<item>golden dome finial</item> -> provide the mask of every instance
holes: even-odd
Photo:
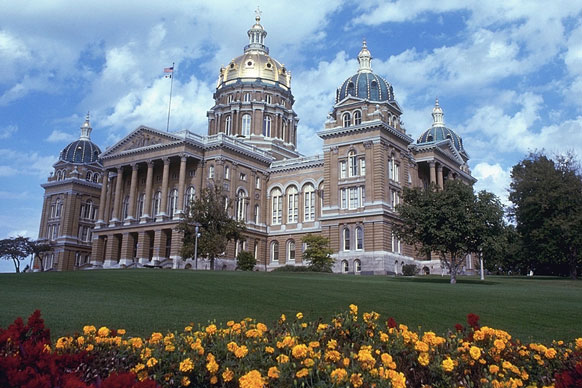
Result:
[[[362,48],[358,56],[359,67],[358,72],[372,72],[371,63],[371,61],[372,57],[370,52],[367,47],[367,43],[365,37],[362,44]]]
[[[260,23],[261,16],[262,12],[257,4],[257,9],[255,11],[255,19],[257,23]]]

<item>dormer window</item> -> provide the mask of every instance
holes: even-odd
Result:
[[[432,142],[433,141],[433,137],[432,134],[429,134],[427,138],[428,143],[429,142]]]
[[[354,95],[354,87],[355,87],[354,83],[350,81],[350,83],[348,85],[347,90],[347,94],[350,95]]]
[[[355,111],[354,114],[354,125],[360,125],[362,120],[361,113],[360,111]]]
[[[349,112],[345,112],[342,117],[343,123],[343,127],[347,127],[351,126],[351,116]]]

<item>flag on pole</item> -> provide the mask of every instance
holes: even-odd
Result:
[[[172,78],[172,74],[174,69],[173,65],[172,67],[168,67],[164,68],[164,73],[166,73],[165,78]]]

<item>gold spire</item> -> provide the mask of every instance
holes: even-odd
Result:
[[[367,47],[367,43],[365,39],[364,39],[362,44],[362,48],[358,56],[359,67],[358,72],[372,72],[371,63],[371,61],[372,57],[370,52]]]
[[[85,121],[81,127],[81,133],[80,140],[90,140],[90,134],[92,130],[90,123],[90,111],[89,113],[88,111],[86,116]]]

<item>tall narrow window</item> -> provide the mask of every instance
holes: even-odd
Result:
[[[55,209],[56,209],[55,213],[55,217],[60,217],[62,212],[63,203],[61,199],[57,199]]]
[[[255,187],[256,189],[260,189],[260,177],[257,176],[255,179]]]
[[[340,191],[340,208],[345,209],[348,207],[347,204],[347,190],[346,188],[342,188]]]
[[[341,161],[340,164],[340,177],[341,179],[346,178],[347,172],[346,161]]]
[[[361,261],[359,259],[355,259],[357,260],[354,260],[354,272],[356,273],[360,273],[361,271]]]
[[[246,193],[242,189],[238,191],[237,196],[237,220],[242,221],[246,221],[246,208],[247,204],[246,197]]]
[[[360,201],[359,197],[360,191],[359,187],[350,187],[349,190],[349,209],[355,209],[359,207],[360,205]]]
[[[360,164],[360,176],[365,176],[366,172],[366,167],[365,158],[360,158],[359,162]]]
[[[355,230],[356,240],[356,250],[362,250],[363,248],[363,232],[362,228],[358,226]]]
[[[226,135],[231,135],[231,133],[232,119],[230,115],[228,116],[226,116],[225,121],[225,131],[224,131]]]
[[[185,207],[190,207],[195,198],[195,189],[193,186],[189,186],[191,187],[188,187],[185,193],[184,204]]]
[[[159,191],[157,191],[154,196],[152,203],[152,215],[156,216],[160,213],[161,203],[161,192]]]
[[[208,174],[208,178],[210,179],[214,179],[214,165],[210,165],[209,167]]]
[[[304,221],[314,221],[315,217],[315,193],[313,185],[307,184],[304,189]]]
[[[272,102],[272,96],[270,94],[266,94],[265,97],[265,101],[267,104],[271,104]]]
[[[288,223],[298,223],[298,192],[296,186],[291,186],[288,190],[287,194],[288,204]]]
[[[225,166],[224,174],[224,178],[227,180],[230,179],[230,170],[228,166]]]
[[[355,151],[350,151],[348,154],[349,177],[353,177],[358,175],[357,163],[357,159],[355,153]]]
[[[401,253],[401,244],[400,240],[396,237],[396,235],[392,233],[392,251],[395,253]]]
[[[274,262],[278,262],[279,258],[279,244],[277,241],[273,241],[271,244],[271,261]]]
[[[129,211],[129,195],[126,195],[123,200],[122,207],[122,219],[124,219],[128,218],[129,214],[128,209]]]
[[[349,228],[345,227],[343,230],[343,250],[345,251],[349,251],[350,249],[350,232]]]
[[[287,243],[287,262],[295,262],[295,249],[296,249],[294,240],[289,240]]]
[[[354,114],[353,119],[354,117],[354,125],[360,125],[362,120],[361,112],[359,111],[355,111]]]
[[[251,132],[251,115],[247,114],[244,114],[242,117],[242,135],[245,136],[250,136]]]
[[[343,260],[342,263],[342,273],[348,273],[349,269],[349,264],[347,260]]]
[[[351,116],[349,112],[345,112],[342,117],[343,121],[343,127],[347,127],[351,126]]]
[[[263,135],[266,137],[271,137],[271,126],[272,120],[270,116],[266,116],[264,117],[263,128]]]
[[[282,195],[281,191],[277,188],[271,192],[272,209],[272,224],[275,225],[281,224],[282,220]]]
[[[137,204],[137,214],[138,218],[141,218],[144,214],[145,195],[144,193],[140,193],[138,197]]]
[[[168,203],[168,213],[169,217],[173,217],[175,214],[177,209],[178,195],[178,190],[176,189],[172,189],[169,194]]]
[[[251,100],[251,93],[244,93],[243,97],[243,101],[246,102],[250,102]]]
[[[287,120],[284,119],[282,125],[282,137],[281,137],[283,141],[287,142]]]
[[[254,220],[255,224],[259,224],[260,217],[260,213],[259,211],[260,209],[258,204],[256,204],[254,208]]]

